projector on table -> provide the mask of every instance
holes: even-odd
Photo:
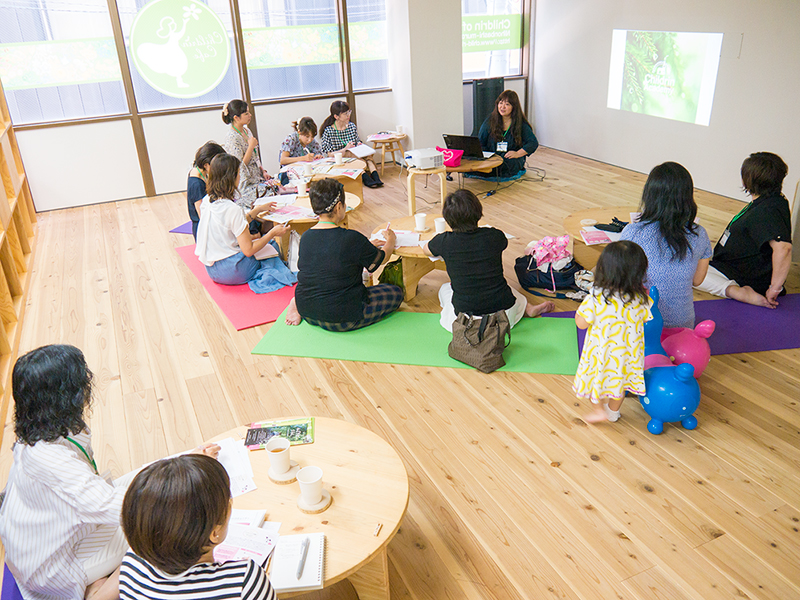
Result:
[[[406,163],[409,167],[414,167],[420,169],[429,169],[443,166],[444,157],[442,153],[434,148],[428,148],[426,149],[418,149],[406,151],[404,155]]]

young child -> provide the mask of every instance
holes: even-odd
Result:
[[[587,422],[616,421],[620,418],[619,410],[627,391],[637,395],[644,395],[644,323],[652,318],[649,308],[652,304],[644,285],[648,264],[647,258],[641,247],[631,241],[621,241],[608,244],[597,263],[593,288],[581,304],[575,318],[577,326],[582,329],[589,327],[572,389],[579,398],[589,398],[596,409],[584,417]]]
[[[126,554],[121,567],[119,590],[121,599],[178,598],[185,600],[243,599],[252,600],[275,600],[276,596],[264,570],[251,559],[220,564],[213,561],[213,548],[226,539],[231,510],[231,499],[229,478],[223,466],[217,461],[205,455],[188,454],[152,463],[137,475],[125,496],[122,508],[122,525],[132,551]]]

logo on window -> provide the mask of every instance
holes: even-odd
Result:
[[[207,5],[189,0],[154,0],[142,8],[131,27],[130,38],[130,51],[137,71],[149,85],[166,95],[179,98],[191,98],[203,95],[214,89],[224,77],[230,65],[230,42],[222,21]]]

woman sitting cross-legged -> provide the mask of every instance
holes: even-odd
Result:
[[[198,211],[203,199],[207,195],[206,185],[211,161],[215,156],[226,153],[223,147],[212,141],[210,141],[205,144],[197,151],[192,168],[188,176],[187,187],[187,198],[188,210],[192,226],[192,234],[195,240],[197,239],[197,228],[200,220]]]
[[[239,178],[239,159],[228,154],[215,156],[211,163],[208,185],[208,194],[201,205],[196,248],[195,253],[214,282],[226,285],[239,285],[247,283],[255,293],[267,293],[296,282],[296,277],[276,254],[260,260],[259,255],[272,240],[287,233],[291,227],[278,224],[262,236],[251,234],[248,223],[254,220],[259,213],[274,209],[274,203],[257,206],[246,213],[243,208],[234,202]]]
[[[550,300],[537,305],[530,304],[524,296],[510,287],[503,274],[502,254],[508,245],[508,241],[503,232],[491,227],[479,227],[478,223],[482,216],[482,206],[477,197],[469,190],[461,189],[446,196],[442,214],[452,231],[435,235],[423,248],[426,255],[443,257],[451,281],[440,288],[439,297],[442,308],[440,323],[447,331],[452,331],[452,325],[460,312],[475,316],[489,315],[505,309],[511,327],[518,323],[523,316],[534,317],[553,310],[555,304]]]
[[[298,263],[298,284],[294,297],[289,306],[286,321],[288,325],[298,325],[304,318],[311,324],[330,331],[348,331],[371,325],[397,309],[403,300],[403,291],[399,286],[384,284],[365,288],[363,281],[363,269],[373,272],[394,253],[396,238],[391,228],[384,231],[385,242],[376,240],[371,241],[359,232],[345,229],[340,226],[346,215],[345,194],[341,183],[331,178],[313,182],[309,190],[311,206],[320,219],[319,223],[303,234],[299,244]]]
[[[517,94],[512,90],[506,90],[498,96],[494,110],[482,125],[479,131],[479,139],[483,150],[496,153],[503,157],[503,163],[497,170],[496,177],[503,180],[520,178],[525,174],[527,157],[535,152],[539,145],[531,127],[524,114]],[[490,179],[494,178],[494,175],[483,176],[479,173],[473,173],[469,175]]]

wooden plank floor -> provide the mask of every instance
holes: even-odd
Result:
[[[187,219],[183,194],[162,196],[40,214],[38,248],[19,353],[47,343],[66,342],[82,347],[96,376],[97,392],[91,423],[100,464],[119,474],[164,455],[186,449],[235,425],[258,419],[304,414],[342,418],[369,428],[389,440],[404,460],[411,483],[410,510],[390,549],[392,597],[422,599],[776,599],[800,598],[800,350],[714,357],[701,380],[700,427],[691,432],[670,426],[661,437],[646,433],[646,416],[636,402],[628,400],[616,425],[587,426],[579,417],[588,408],[572,396],[570,377],[470,371],[309,359],[253,356],[249,352],[269,326],[236,332],[173,250],[192,238],[166,232]],[[582,208],[637,204],[645,176],[542,147],[529,162],[548,171],[544,181],[521,181],[484,200],[486,220],[516,236],[505,255],[506,274],[516,288],[512,264],[529,240],[563,232],[563,217]],[[351,216],[351,226],[363,232],[406,213],[406,190],[395,168],[387,172],[385,188],[365,191],[365,205]],[[697,192],[701,221],[715,240],[740,203],[709,193]],[[418,296],[402,310],[437,311],[437,289],[447,276],[436,271],[422,280]],[[418,209],[437,213],[438,183],[418,181]],[[0,455],[0,478],[6,478],[14,432],[8,415]],[[787,287],[800,292],[800,274],[795,263]],[[486,192],[496,185],[467,180],[469,189]],[[558,310],[575,309],[572,301],[558,301]]]

